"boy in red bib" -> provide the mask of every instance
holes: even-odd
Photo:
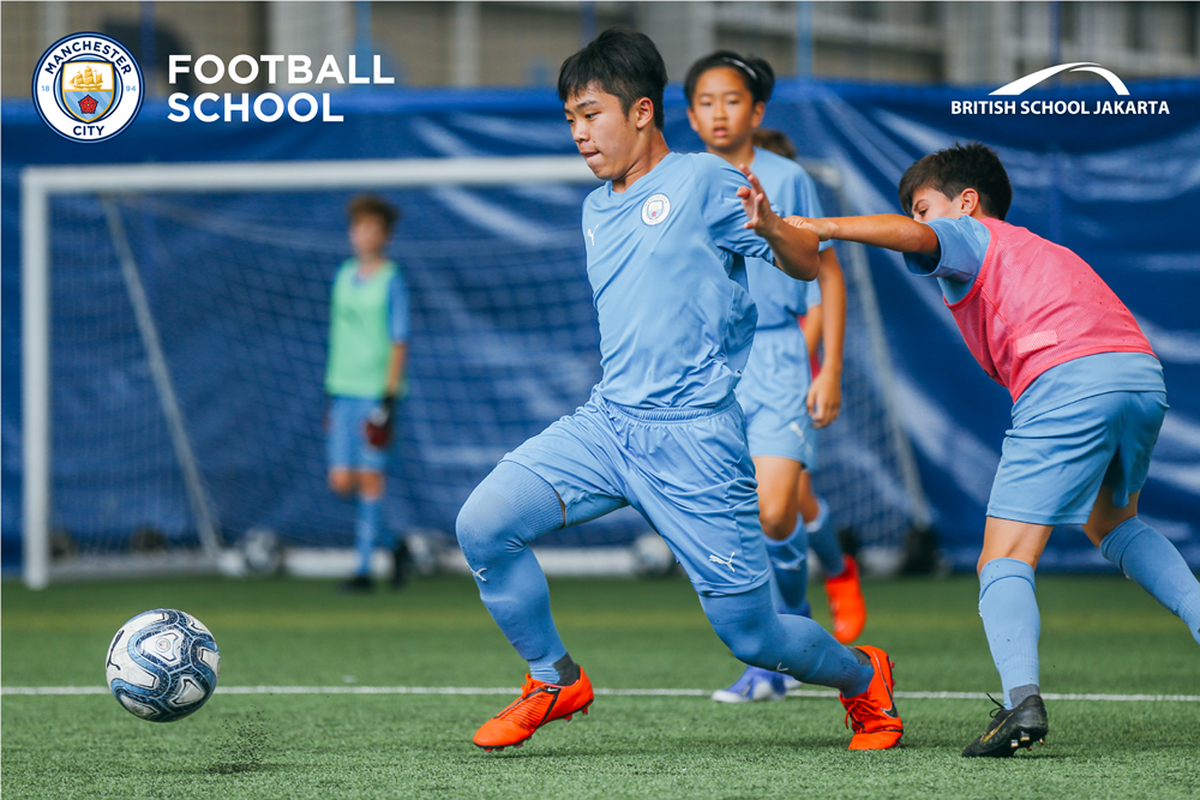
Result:
[[[788,221],[816,232],[821,239],[843,239],[900,251],[914,274],[936,278],[969,349],[986,372],[1009,391],[1014,401],[1012,429],[1008,430],[989,502],[979,569],[979,610],[1004,691],[1004,703],[984,732],[963,751],[964,756],[1007,756],[1046,737],[1048,722],[1038,683],[1039,614],[1034,591],[1034,569],[1055,524],[1078,523],[1102,554],[1185,622],[1200,644],[1200,585],[1173,544],[1137,516],[1137,501],[1167,406],[1161,366],[1131,313],[1089,265],[1072,251],[1004,221],[1013,194],[1004,168],[994,151],[974,142],[926,156],[907,170],[899,186],[901,206],[912,218],[890,215]]]

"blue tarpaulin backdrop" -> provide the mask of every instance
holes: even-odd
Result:
[[[1130,84],[1131,98],[1166,101],[1169,115],[953,115],[952,101],[985,99],[988,89],[782,83],[771,104],[764,124],[787,131],[805,156],[840,164],[856,213],[896,212],[896,181],[914,159],[957,141],[979,140],[997,149],[1008,168],[1016,194],[1009,220],[1072,248],[1092,264],[1135,314],[1164,365],[1171,405],[1141,502],[1142,514],[1178,545],[1194,568],[1200,566],[1200,224],[1200,80]],[[64,140],[42,124],[29,103],[5,101],[2,111],[3,197],[2,392],[0,402],[3,562],[9,569],[19,563],[21,523],[20,170],[27,165],[157,161],[213,161],[567,154],[575,152],[557,100],[550,90],[466,92],[397,91],[336,94],[333,110],[345,117],[343,123],[171,123],[163,102],[147,102],[135,124],[114,140],[89,146]],[[871,263],[897,379],[902,418],[913,442],[940,541],[957,568],[971,568],[978,551],[986,501],[1011,407],[1006,391],[987,378],[964,347],[934,282],[908,276],[898,255],[872,251]],[[1062,569],[1106,568],[1078,529],[1062,529],[1053,537],[1042,565]],[[675,150],[701,149],[688,125],[678,87],[668,89],[666,138]],[[414,510],[411,523],[448,528],[470,485],[462,485],[431,506]],[[1086,109],[1114,97],[1108,85],[1038,90],[1036,99],[1081,101]],[[498,395],[481,385],[480,403]],[[544,391],[557,397],[564,387],[555,384]],[[548,383],[562,378],[547,370]]]

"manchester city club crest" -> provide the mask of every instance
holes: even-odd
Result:
[[[646,224],[652,226],[659,224],[665,220],[669,214],[671,209],[671,204],[669,198],[665,195],[660,193],[651,196],[644,203],[641,210],[642,221]]]
[[[109,62],[71,62],[63,65],[61,78],[58,82],[61,86],[63,106],[73,115],[85,122],[93,122],[103,118],[112,108],[116,93],[113,65]]]
[[[139,66],[128,49],[112,38],[99,33],[76,33],[59,40],[43,54],[34,73],[32,85],[33,101],[44,122],[65,138],[81,142],[95,142],[107,140],[122,132],[137,116],[143,100],[143,76]]]

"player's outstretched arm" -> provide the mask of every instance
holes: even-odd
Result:
[[[811,280],[817,277],[820,264],[818,251],[819,241],[813,231],[798,226],[788,225],[770,207],[769,202],[759,180],[742,164],[740,169],[751,184],[740,188],[737,193],[742,202],[749,220],[745,227],[753,230],[767,241],[774,253],[776,266],[789,276],[801,280]]]
[[[879,215],[813,219],[798,217],[789,217],[785,220],[791,225],[812,231],[823,241],[834,239],[850,241],[906,253],[917,253],[935,258],[940,254],[940,248],[936,234],[930,226],[897,214],[883,214]]]

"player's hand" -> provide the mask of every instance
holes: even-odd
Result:
[[[842,398],[840,378],[823,369],[813,380],[807,393],[806,402],[809,414],[812,419],[814,428],[823,428],[835,421],[839,415]]]
[[[386,447],[391,442],[393,433],[395,410],[395,397],[387,394],[370,413],[364,427],[364,435],[371,446],[378,449]]]
[[[822,243],[834,237],[835,227],[828,219],[821,219],[805,218],[798,216],[789,216],[783,219],[788,224],[798,228],[809,230],[816,234]]]
[[[751,185],[740,187],[737,192],[749,220],[743,227],[753,230],[766,239],[780,221],[779,217],[771,208],[765,192],[758,178],[744,165],[739,165],[739,169],[748,180]]]

